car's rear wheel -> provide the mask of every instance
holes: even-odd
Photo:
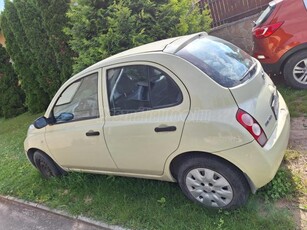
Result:
[[[48,179],[52,177],[60,176],[66,174],[64,173],[66,172],[59,168],[53,160],[45,154],[40,151],[36,151],[33,156],[33,158],[35,165],[40,172],[43,176],[44,178]]]
[[[195,157],[183,162],[182,163],[179,168],[178,175],[178,182],[184,194],[191,200],[206,207],[228,209],[240,207],[246,203],[248,198],[250,189],[246,180],[242,172],[225,161],[215,158]]]
[[[288,84],[293,87],[299,89],[307,89],[307,50],[306,50],[299,52],[290,57],[284,66],[284,72],[283,70],[284,77],[287,83]]]

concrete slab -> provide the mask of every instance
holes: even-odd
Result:
[[[23,204],[9,200],[0,198],[0,229],[11,230],[60,230],[106,230],[109,228],[105,228],[93,225],[77,219],[70,218],[28,205]]]

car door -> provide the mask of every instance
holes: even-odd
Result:
[[[79,170],[114,170],[116,167],[107,149],[103,134],[104,116],[102,108],[101,93],[101,81],[98,76],[102,73],[95,71],[79,78],[63,90],[56,102],[49,117],[54,117],[55,124],[47,126],[45,135],[49,150],[54,158],[61,166],[72,169]]]
[[[111,66],[103,70],[105,117],[104,133],[109,151],[119,170],[123,172],[141,174],[158,175],[162,175],[165,162],[168,156],[178,148],[185,121],[189,112],[190,101],[187,90],[179,79],[169,70],[159,65],[151,63],[132,63],[130,64]]]

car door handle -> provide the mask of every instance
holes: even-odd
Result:
[[[157,127],[154,129],[156,133],[157,132],[171,132],[176,131],[176,127],[174,126],[167,126],[165,127]]]
[[[100,134],[100,132],[99,131],[95,131],[91,130],[87,132],[86,135],[87,136],[99,136]]]

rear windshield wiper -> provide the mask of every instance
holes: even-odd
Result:
[[[241,82],[245,80],[246,77],[250,75],[249,74],[257,64],[255,61],[254,63],[245,73],[240,80]]]

